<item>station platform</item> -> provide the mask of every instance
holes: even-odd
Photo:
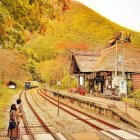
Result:
[[[55,138],[50,134],[35,134],[34,136],[36,140],[56,140],[54,139],[61,140],[69,140],[61,133],[56,133],[54,134]],[[32,139],[30,135],[21,135],[21,140],[31,140]]]
[[[9,138],[7,137],[0,137],[0,140],[9,140]]]
[[[36,134],[35,137],[37,140],[54,140],[54,138],[49,134]]]
[[[0,140],[9,140],[9,137],[7,137],[7,129],[0,129]]]
[[[110,108],[110,110],[111,110],[120,116],[124,118],[123,119],[128,121],[132,124],[133,124],[139,128],[140,128],[140,111],[137,109],[136,109],[121,101],[118,101],[105,98],[101,97],[97,97],[92,94],[87,94],[83,95],[76,93],[64,91],[61,91],[58,93],[63,94],[68,95],[68,96],[80,99],[84,101],[86,100],[87,101],[95,103],[99,105],[99,107],[104,108]]]
[[[80,133],[66,134],[56,133],[55,136],[56,134],[56,139],[59,140],[93,140],[94,137],[94,140],[101,140],[99,136],[98,137],[97,133]],[[36,140],[56,140],[49,134],[36,134],[35,136]],[[31,140],[31,137],[28,135],[22,135],[22,138],[20,139],[25,140]],[[5,140],[9,140],[7,139],[2,139]]]
[[[31,139],[30,135],[22,135],[21,138],[23,140],[31,140]]]
[[[111,139],[116,140],[121,140],[119,139],[128,140],[139,140],[140,138],[140,133],[133,131],[128,132],[123,130],[107,129],[109,130],[102,130],[98,133],[100,133],[100,138],[103,139],[109,140],[107,139],[111,140],[109,139],[113,140]]]
[[[98,97],[96,97],[90,94],[86,94],[85,96],[88,100],[89,98],[97,102],[98,100],[98,102],[102,102],[102,103],[110,105],[111,104],[115,105],[117,109],[118,109],[122,112],[130,117],[136,121],[140,123],[140,116],[139,118],[140,114],[140,111],[139,110],[132,107],[125,103],[121,101],[117,101],[109,99]],[[79,94],[78,96],[80,96]]]
[[[98,137],[97,133],[74,133],[72,134],[67,135],[65,136],[69,139],[67,140],[101,140],[99,136]]]

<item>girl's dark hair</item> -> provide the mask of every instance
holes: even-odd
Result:
[[[17,104],[19,104],[21,103],[21,99],[17,99],[16,103],[17,101]]]
[[[12,104],[11,106],[11,110],[9,111],[16,110],[14,111],[18,110],[16,108],[16,104]]]

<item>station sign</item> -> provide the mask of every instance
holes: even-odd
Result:
[[[127,84],[126,80],[120,80],[119,85],[119,93],[121,94],[124,93],[122,94],[127,94]]]

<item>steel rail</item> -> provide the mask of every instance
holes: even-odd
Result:
[[[40,123],[41,125],[47,133],[50,133],[55,140],[57,140],[57,138],[51,131],[41,118],[39,115],[38,113],[37,115],[37,113],[30,103],[27,97],[26,92],[25,95],[25,99],[30,108]]]
[[[26,134],[30,135],[32,140],[36,140],[36,139],[31,130],[30,129],[30,128],[25,115],[23,110],[22,103],[21,101],[21,107],[23,114],[23,122],[25,127],[26,133]],[[20,100],[23,93],[24,91],[26,94],[27,90],[23,90],[20,94],[19,96]]]
[[[91,123],[82,118],[71,112],[67,110],[60,106],[59,106],[61,109],[75,117],[84,122],[90,126],[98,130],[103,130],[102,128],[97,126],[97,125]],[[46,94],[44,94],[45,93],[41,91],[43,90],[37,90],[37,91],[39,94],[41,96],[56,106],[58,106],[58,104],[53,102],[54,101],[56,102],[58,101],[54,99]],[[125,139],[120,136],[114,133],[109,132],[106,130],[103,131],[105,131],[109,133],[113,136],[117,137],[118,139],[122,140]],[[68,108],[69,106],[65,104],[61,102],[59,103],[65,106],[66,105]],[[48,97],[53,100],[53,101],[51,101],[48,99],[46,98]],[[138,134],[136,135],[137,134],[133,134],[134,136],[138,136]],[[127,131],[123,133],[125,133],[127,132],[129,131],[123,130],[121,131]],[[120,130],[121,130],[120,128],[115,126],[117,128]],[[73,107],[69,107],[72,109],[73,109]],[[128,133],[132,134],[132,132],[130,132]],[[78,110],[76,109],[74,108],[74,110]],[[87,113],[82,112],[85,114]],[[41,94],[42,92],[43,94]],[[79,113],[79,110],[78,111]]]
[[[68,105],[64,103],[60,102],[62,104],[65,106],[66,106],[74,110],[75,111],[76,111],[92,119],[99,121],[100,123],[104,123],[103,124],[108,126],[114,129],[120,129],[120,128],[114,125],[100,119],[86,113],[79,110]],[[53,98],[43,93],[42,90],[40,90],[44,95],[50,98],[55,101],[58,101]],[[45,97],[44,96],[44,98],[45,98]]]
[[[128,133],[132,134],[138,137],[140,137],[140,134],[139,131],[134,132],[134,131],[133,132],[130,130],[125,129],[124,128],[123,129],[112,124],[110,124],[110,123],[106,122],[95,117],[90,115],[77,109],[74,108],[72,107],[67,105],[67,104],[60,102],[60,104],[62,104],[72,109],[76,110],[78,112],[82,113],[82,114],[85,114],[87,117],[90,117],[98,121],[99,120],[99,122],[101,121],[101,123],[105,124],[113,128],[113,129],[122,130],[128,132]],[[52,99],[52,100],[55,100],[55,99],[46,94],[44,92],[42,92],[42,90],[40,90],[41,92],[44,94],[45,97],[44,98],[46,98],[46,96]],[[123,139],[120,137],[121,139]],[[44,90],[44,89],[43,89]],[[40,94],[40,93],[39,93]],[[57,101],[57,100],[56,100]]]
[[[59,106],[61,109],[70,114],[76,118],[77,118],[90,126],[98,130],[104,130],[102,128],[97,126],[98,125],[93,125],[95,124],[91,123],[88,121],[84,119],[69,111],[60,106]],[[43,95],[39,93],[40,95],[41,96],[51,103],[55,105],[56,106],[58,105],[56,104],[43,96]],[[55,100],[54,99],[54,101],[55,101]]]

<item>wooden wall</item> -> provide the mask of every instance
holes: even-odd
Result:
[[[133,89],[136,90],[136,89],[140,89],[140,73],[135,73],[137,74],[132,74],[133,85]]]

